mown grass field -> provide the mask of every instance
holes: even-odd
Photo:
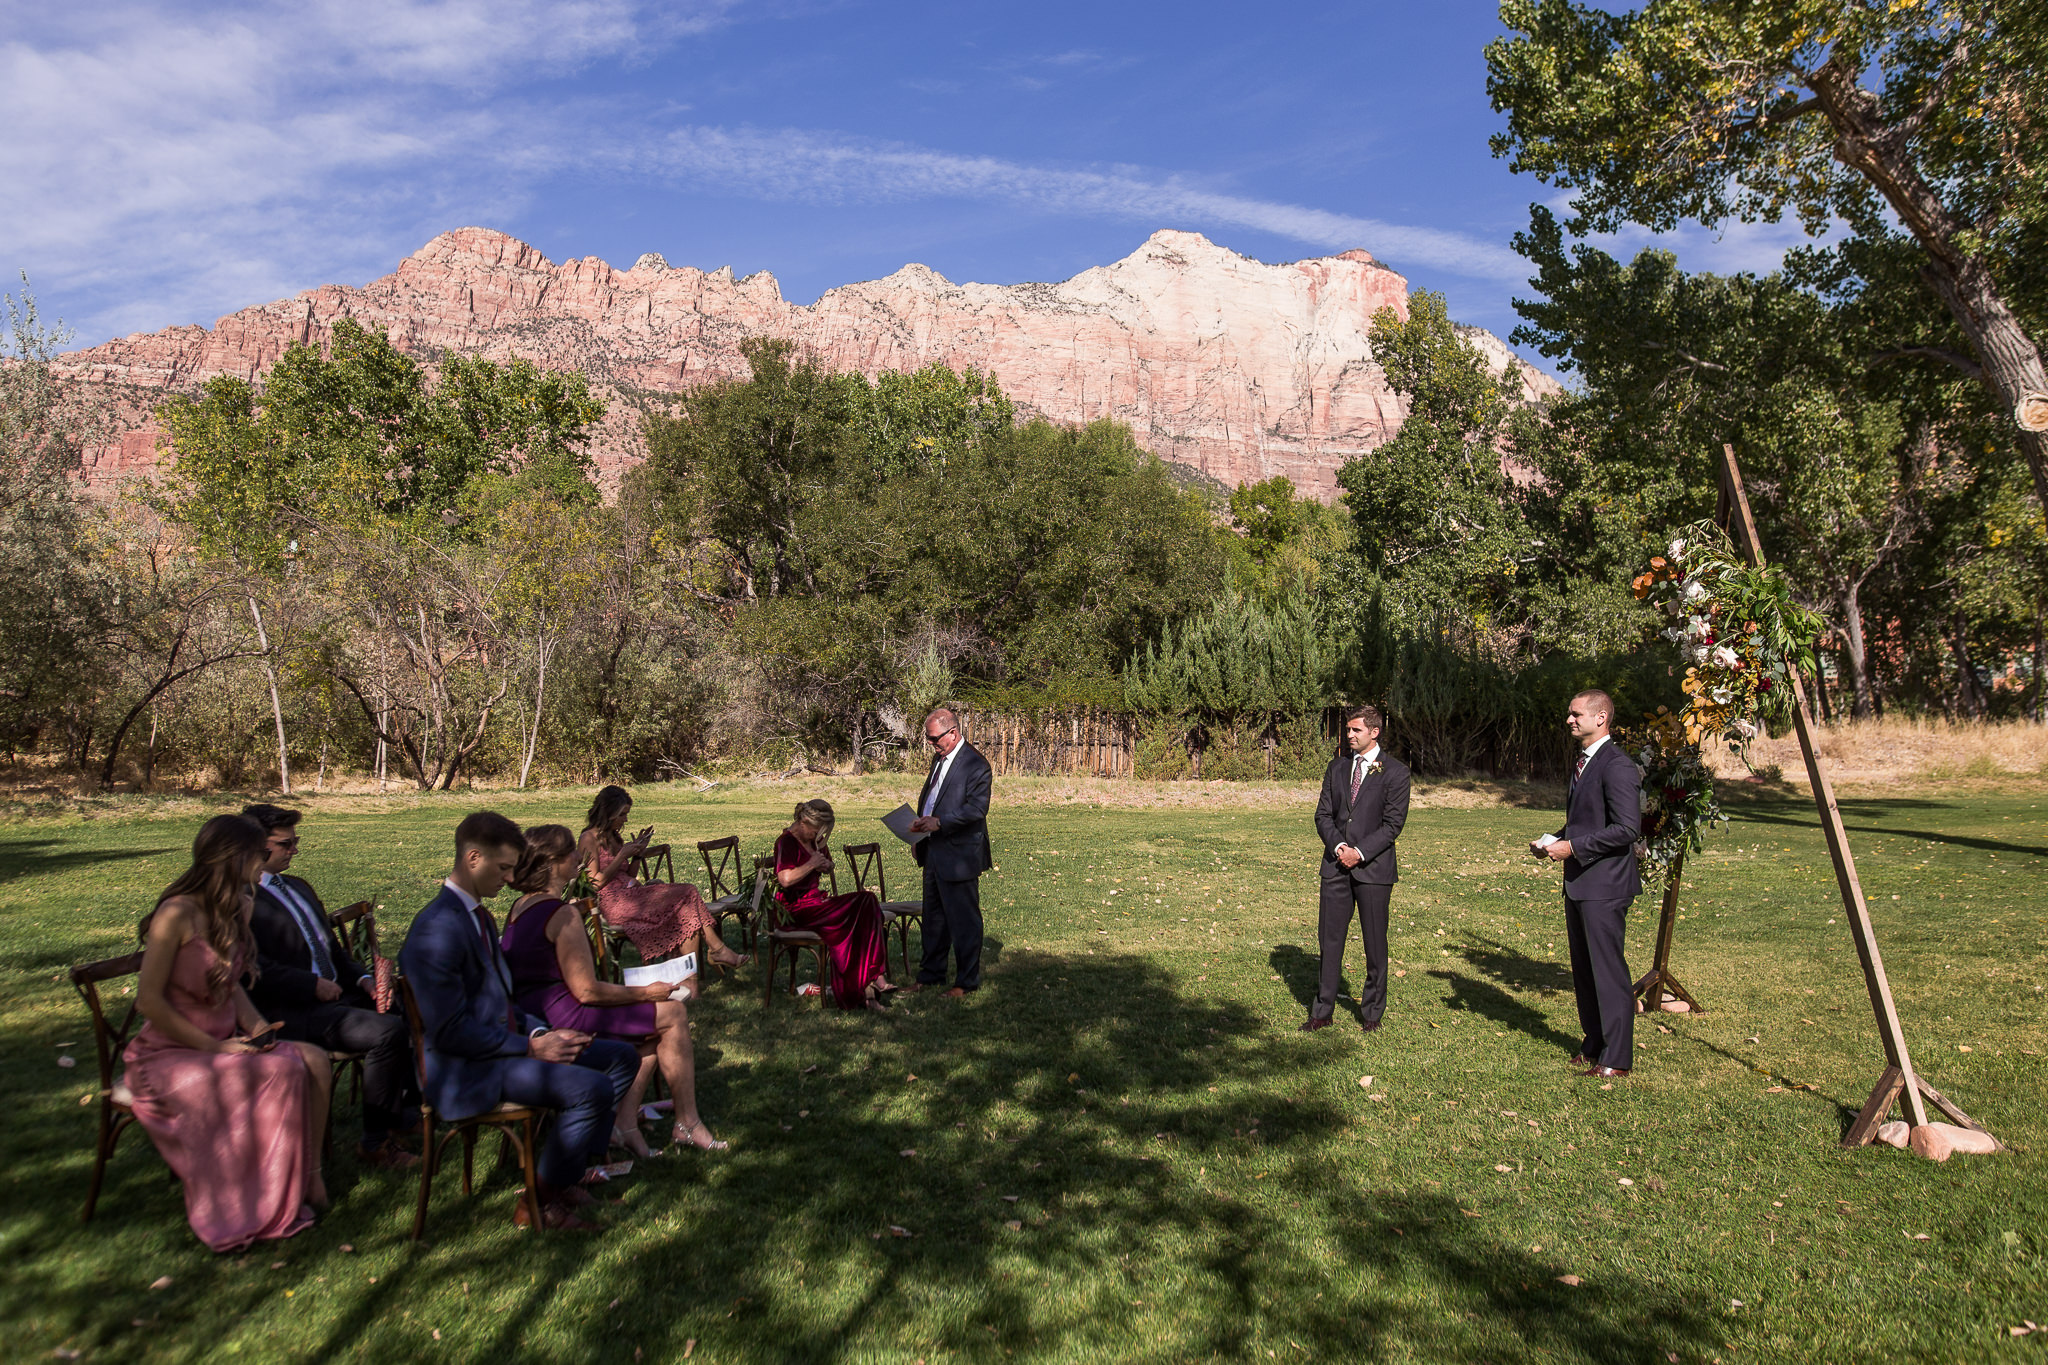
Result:
[[[731,1152],[667,1156],[635,1173],[601,1240],[516,1233],[506,1173],[466,1202],[444,1173],[423,1247],[406,1242],[414,1182],[334,1161],[335,1210],[296,1239],[217,1259],[190,1237],[176,1187],[139,1130],[125,1136],[94,1223],[77,1221],[90,1165],[90,1035],[63,968],[129,947],[135,919],[180,866],[199,819],[227,802],[142,802],[79,818],[0,825],[0,1320],[8,1358],[105,1360],[938,1361],[942,1360],[1855,1361],[2038,1359],[2048,1340],[2006,1330],[2048,1316],[2044,991],[2048,981],[2048,802],[2038,790],[1844,802],[1916,1062],[2013,1150],[1938,1166],[1886,1148],[1837,1148],[1882,1061],[1812,808],[1791,797],[1752,799],[1690,867],[1674,964],[1711,1013],[1644,1023],[1636,1079],[1604,1091],[1564,1068],[1577,1037],[1554,874],[1517,856],[1547,810],[1417,809],[1402,843],[1388,1028],[1295,1033],[1315,984],[1314,845],[1307,808],[1110,809],[1004,801],[998,784],[986,989],[962,1006],[919,998],[879,1019],[760,999],[757,967],[712,990],[695,1015],[703,1107]],[[377,897],[389,952],[445,867],[450,830],[474,798],[316,800],[300,867],[333,903]],[[637,810],[677,844],[736,832],[765,847],[798,794],[775,787],[699,796],[647,787]],[[576,821],[587,792],[494,799],[521,822]],[[839,841],[867,838],[883,801],[819,781],[842,804]],[[1647,968],[1655,907],[1638,903],[1630,965]],[[910,863],[891,851],[895,894],[913,894]]]

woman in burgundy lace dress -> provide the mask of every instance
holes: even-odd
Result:
[[[628,842],[622,832],[633,805],[630,795],[622,788],[611,784],[597,792],[577,846],[578,859],[597,888],[597,909],[606,923],[628,937],[646,963],[679,955],[690,941],[701,933],[709,960],[729,969],[749,960],[724,944],[696,886],[686,883],[638,882],[630,873],[633,858],[647,847],[651,826]]]

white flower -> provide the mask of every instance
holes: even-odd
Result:
[[[1738,661],[1738,657],[1733,649],[1725,645],[1718,645],[1713,648],[1712,655],[1714,662],[1723,668],[1733,668]]]
[[[1708,594],[1707,588],[1697,579],[1687,579],[1683,586],[1682,594],[1684,599],[1689,602],[1704,599]]]
[[[1746,739],[1753,738],[1757,732],[1756,726],[1751,722],[1745,719],[1738,719],[1735,723],[1735,729]]]
[[[1668,550],[1669,557],[1676,561],[1682,557],[1686,542],[1682,539],[1675,539],[1670,544]]]

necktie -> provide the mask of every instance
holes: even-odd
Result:
[[[1362,784],[1365,762],[1364,757],[1360,755],[1354,757],[1352,776],[1350,786],[1350,800],[1355,803],[1359,791]]]
[[[317,915],[312,909],[301,901],[293,889],[280,877],[273,876],[270,885],[271,891],[295,921],[308,945],[313,969],[322,978],[332,980],[336,978],[336,972],[327,946],[326,935]]]
[[[1590,754],[1582,751],[1576,762],[1573,779],[1570,785],[1575,790],[1590,760]]]
[[[493,921],[480,904],[475,909],[474,914],[484,941],[487,961],[505,989],[507,996],[507,1018],[514,1032],[523,1031],[523,1021],[515,1004],[510,1000],[511,988],[509,973],[497,944]]]

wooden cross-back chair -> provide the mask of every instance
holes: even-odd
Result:
[[[754,950],[755,924],[758,908],[742,890],[740,843],[739,836],[734,835],[715,840],[699,842],[697,846],[706,868],[707,878],[706,906],[722,939],[725,919],[736,919],[741,927],[742,945],[750,952]]]
[[[671,845],[664,843],[646,848],[633,858],[630,870],[641,881],[655,881],[657,870],[661,873],[660,879],[672,884],[675,880]]]
[[[519,1158],[524,1181],[524,1193],[531,1224],[538,1231],[545,1226],[539,1190],[537,1156],[540,1123],[553,1111],[544,1108],[502,1103],[487,1113],[459,1120],[445,1120],[437,1114],[426,1097],[425,1036],[420,1013],[409,982],[401,977],[398,984],[413,1045],[415,1065],[421,1092],[421,1136],[420,1189],[410,1238],[416,1242],[423,1237],[430,1198],[431,1184],[447,1142],[459,1134],[463,1143],[462,1191],[466,1197],[473,1193],[474,1147],[479,1129],[494,1127]]]
[[[337,938],[346,952],[375,971],[378,943],[374,903],[364,899],[331,914],[328,918]],[[329,1058],[336,1071],[336,1080],[344,1073],[349,1077],[351,1102],[359,1100],[362,1081],[362,1069],[366,1054],[330,1051]],[[330,1146],[332,1107],[330,1104]]]
[[[786,958],[789,964],[789,988],[794,991],[798,958],[808,951],[816,958],[821,1003],[832,991],[832,963],[829,948],[818,933],[791,926],[786,920],[780,898],[775,889],[775,858],[771,855],[758,855],[752,860],[755,874],[751,909],[762,927],[757,942],[757,952],[766,951],[763,1008],[771,1007],[775,992],[775,973],[778,963]],[[837,895],[836,870],[828,868],[824,874],[832,879],[833,894]]]
[[[132,988],[118,1026],[109,1020],[99,989],[102,984],[138,976],[144,953],[138,952],[71,967],[68,977],[91,1013],[99,1081],[97,1137],[90,1184],[81,1219],[88,1222],[94,1215],[106,1168],[122,1133],[136,1121],[132,1109],[133,1096],[123,1081],[117,1081],[114,1070],[127,1044],[142,1021]]]
[[[879,900],[885,931],[892,926],[897,934],[905,978],[911,975],[911,964],[908,951],[908,934],[911,923],[916,923],[923,936],[924,901],[888,900],[880,842],[863,844],[842,846],[858,890],[867,890],[869,877],[874,879],[874,890]]]
[[[604,921],[596,906],[595,898],[585,897],[566,902],[578,913],[583,928],[589,940],[594,964],[601,979],[615,983],[623,981],[623,965],[618,952],[618,942],[621,936]]]

